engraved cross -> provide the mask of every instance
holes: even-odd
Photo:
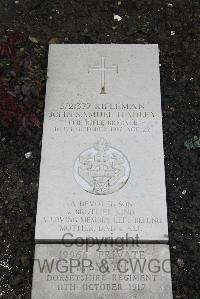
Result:
[[[105,77],[106,71],[116,71],[118,74],[118,65],[114,65],[107,67],[106,66],[106,58],[107,57],[103,56],[101,58],[101,65],[95,66],[90,66],[89,64],[88,69],[88,73],[89,73],[94,70],[94,71],[96,70],[97,71],[101,71],[101,90],[100,94],[106,94],[105,87]]]

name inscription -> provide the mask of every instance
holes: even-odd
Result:
[[[59,108],[48,112],[48,118],[54,120],[64,120],[64,125],[57,125],[53,128],[55,132],[84,132],[123,132],[123,130],[131,132],[145,133],[150,132],[152,124],[148,122],[157,117],[157,113],[154,111],[149,111],[146,109],[144,104],[112,103],[95,103],[93,104],[85,102],[77,102],[73,103],[69,102],[66,102],[61,104]]]

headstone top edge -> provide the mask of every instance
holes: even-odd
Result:
[[[49,48],[64,47],[85,47],[89,46],[98,47],[114,47],[118,46],[123,47],[142,47],[157,48],[160,46],[157,44],[153,44],[155,43],[149,44],[125,44],[115,43],[99,44],[86,44],[82,43],[78,44],[70,44],[72,43],[66,44],[61,43],[57,44],[49,44]]]

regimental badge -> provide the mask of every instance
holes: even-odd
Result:
[[[104,195],[112,193],[117,191],[125,185],[128,180],[130,173],[130,167],[129,163],[127,159],[121,152],[110,146],[108,142],[104,138],[100,138],[94,146],[82,152],[78,157],[75,162],[74,167],[74,176],[77,182],[85,191],[98,195]]]

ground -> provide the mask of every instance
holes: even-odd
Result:
[[[199,269],[200,255],[199,221],[200,175],[200,150],[198,145],[190,148],[183,143],[195,136],[199,136],[200,107],[199,103],[200,91],[199,81],[200,73],[199,69],[200,61],[200,33],[199,29],[200,7],[200,1],[176,0],[163,1],[159,0],[88,0],[84,1],[76,0],[17,0],[0,0],[0,36],[4,36],[6,31],[23,31],[30,35],[34,44],[38,42],[44,44],[45,54],[42,68],[46,67],[47,47],[49,42],[72,43],[158,43],[160,50],[160,63],[164,142],[169,231],[172,271],[173,290],[174,298],[191,299],[199,299],[200,279]],[[23,135],[17,135],[15,128],[5,128],[1,125],[0,145],[0,175],[1,179],[0,222],[1,251],[0,256],[0,298],[30,298],[32,274],[32,262],[34,250],[34,232],[38,185],[41,147],[42,127],[34,130],[29,138]],[[39,115],[42,122],[44,96],[40,96]],[[122,20],[114,20],[114,15],[120,16]],[[31,157],[24,156],[31,151]]]

